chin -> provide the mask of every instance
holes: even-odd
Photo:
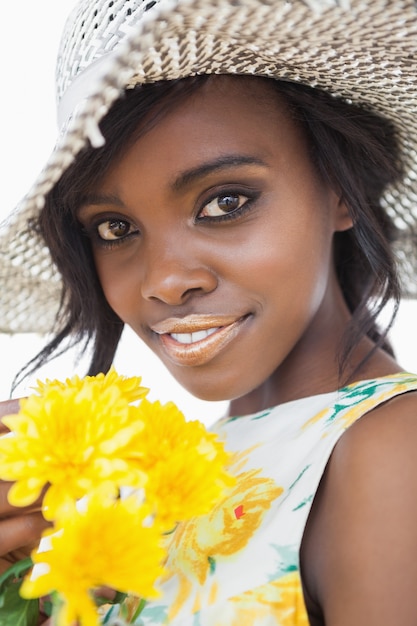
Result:
[[[245,395],[251,391],[246,388],[243,388],[241,384],[237,385],[233,385],[228,381],[219,376],[215,381],[203,382],[207,378],[206,374],[202,371],[194,376],[194,381],[188,377],[176,376],[177,372],[170,371],[172,375],[176,380],[185,390],[198,399],[209,402],[230,402]]]

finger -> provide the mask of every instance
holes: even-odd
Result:
[[[19,412],[20,404],[20,399],[11,399],[4,401],[0,402],[0,419],[7,415],[15,414]],[[0,434],[7,433],[9,429],[0,421]]]
[[[33,550],[38,547],[39,543],[15,550],[8,553],[0,558],[0,575],[1,575],[10,568],[10,567],[18,562],[20,562],[30,556]]]
[[[0,519],[22,515],[31,512],[41,511],[43,497],[47,487],[44,488],[39,498],[32,504],[25,507],[16,507],[10,504],[8,500],[8,493],[13,482],[8,481],[0,481]]]
[[[31,513],[27,514],[0,521],[0,554],[5,555],[24,546],[35,547],[38,543],[42,533],[46,528],[50,527],[50,523],[47,522],[40,513]]]
[[[98,599],[103,599],[112,602],[115,598],[117,594],[117,592],[113,589],[107,586],[103,586],[96,588],[93,593],[94,597]]]

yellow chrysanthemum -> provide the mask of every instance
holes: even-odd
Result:
[[[145,427],[131,442],[132,459],[136,460],[138,467],[148,475],[148,481],[146,487],[146,499],[152,505],[157,516],[166,528],[171,528],[176,522],[207,513],[223,496],[226,488],[233,485],[236,480],[225,470],[230,458],[216,434],[208,432],[203,424],[197,421],[187,421],[184,416],[172,402],[162,405],[158,402],[151,403],[144,399],[139,408]]]
[[[53,519],[58,509],[70,499],[78,499],[104,482],[135,487],[143,486],[146,477],[126,458],[125,449],[131,439],[143,429],[142,417],[137,407],[129,404],[145,396],[148,390],[140,386],[140,378],[123,378],[111,370],[108,374],[82,379],[75,377],[65,382],[51,381],[39,384],[37,392],[21,402],[20,413],[2,419],[14,435],[0,438],[0,479],[16,481],[9,493],[9,501],[16,506],[29,505],[37,499],[45,485],[49,485],[44,500],[44,514],[47,519]]]
[[[54,387],[60,390],[64,390],[68,388],[93,387],[100,393],[110,388],[117,388],[123,397],[129,404],[146,396],[149,389],[141,386],[141,377],[131,376],[133,377],[127,377],[119,375],[113,365],[107,374],[101,373],[95,376],[85,376],[82,380],[77,376],[62,381],[56,380],[37,381],[37,386],[34,390],[38,395],[42,395],[46,389]]]
[[[58,532],[49,533],[51,549],[43,552],[35,552],[31,555],[35,563],[41,563],[45,572],[24,580],[20,592],[25,599],[41,597],[54,591],[59,593],[62,604],[58,612],[57,626],[69,626],[78,623],[82,626],[99,626],[98,612],[91,593],[99,587],[106,586],[124,592],[148,598],[158,595],[155,584],[163,573],[163,563],[165,552],[162,547],[160,530],[156,525],[148,526],[149,510],[132,497],[122,500],[113,500],[103,497],[99,492],[89,498],[83,511],[77,510],[74,504],[69,504],[59,518]]]

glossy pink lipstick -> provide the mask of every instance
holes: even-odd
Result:
[[[200,315],[192,315],[184,318],[169,318],[151,327],[154,332],[158,335],[163,348],[169,359],[177,365],[188,366],[197,366],[205,364],[213,358],[236,337],[247,317]]]

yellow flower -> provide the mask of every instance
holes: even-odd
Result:
[[[161,545],[161,532],[157,525],[148,526],[149,511],[133,496],[123,500],[113,500],[106,497],[99,491],[88,499],[84,511],[78,511],[73,503],[60,513],[57,529],[49,533],[51,549],[43,552],[33,552],[33,562],[42,564],[42,573],[23,582],[20,592],[24,598],[34,598],[44,596],[54,591],[59,592],[62,604],[58,614],[57,626],[72,626],[76,622],[83,626],[99,626],[99,615],[91,592],[104,585],[122,592],[130,593],[147,598],[159,595],[154,583],[162,575],[165,552]]]
[[[131,442],[131,458],[137,462],[138,467],[148,475],[148,482],[146,486],[146,498],[161,522],[168,529],[172,528],[177,522],[207,513],[223,496],[227,487],[232,486],[235,480],[225,469],[230,458],[216,434],[208,432],[203,424],[197,421],[187,421],[184,416],[172,402],[162,405],[158,402],[151,403],[143,399],[139,408],[145,427]]]
[[[178,583],[178,591],[169,613],[170,620],[176,617],[192,588],[192,581],[198,580],[200,585],[205,585],[210,572],[215,569],[217,562],[231,560],[246,546],[262,523],[265,515],[275,500],[282,495],[283,489],[270,478],[261,475],[261,469],[250,469],[237,475],[237,482],[224,499],[214,505],[208,514],[178,525],[171,540],[167,562],[168,578],[177,577]],[[236,459],[238,468],[243,455],[239,455]]]
[[[59,390],[64,390],[70,387],[95,387],[99,393],[111,388],[117,388],[123,397],[129,404],[146,396],[149,390],[141,385],[141,377],[127,377],[118,375],[113,365],[107,374],[101,373],[95,376],[85,376],[82,380],[77,376],[65,380],[65,382],[56,380],[37,381],[37,386],[35,389],[40,396],[49,388],[55,387]]]
[[[251,469],[238,475],[236,484],[222,501],[216,503],[206,515],[179,525],[172,538],[169,565],[173,572],[186,572],[203,584],[207,577],[211,566],[218,559],[226,559],[232,557],[246,546],[261,524],[266,513],[274,501],[283,494],[283,488],[277,485],[271,478],[263,477],[260,470]]]
[[[58,509],[70,499],[78,499],[102,483],[142,487],[146,478],[128,460],[124,452],[130,440],[143,429],[142,417],[138,408],[129,404],[145,395],[148,390],[140,386],[140,378],[122,378],[112,369],[108,374],[82,379],[75,377],[64,382],[52,381],[38,384],[37,392],[21,402],[20,413],[2,419],[14,434],[0,438],[0,479],[16,481],[9,491],[9,502],[17,507],[32,504],[39,496],[43,487],[49,485],[44,500],[44,516],[48,519],[53,519]]]

